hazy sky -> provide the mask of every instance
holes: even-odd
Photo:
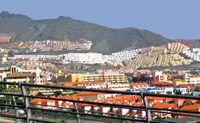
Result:
[[[167,37],[172,39],[183,38],[200,38],[200,0],[0,0],[0,11],[8,11],[12,13],[15,13],[27,15],[35,19],[45,19],[56,18],[59,16],[68,16],[77,19],[87,21],[106,26],[114,28],[133,27],[150,30],[154,32],[159,33]]]

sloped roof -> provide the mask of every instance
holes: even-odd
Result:
[[[191,105],[187,105],[181,108],[180,110],[187,110],[200,111],[200,104],[193,104]]]
[[[176,109],[178,108],[176,104],[174,103],[157,103],[155,104],[151,107],[156,108],[167,109],[171,108]]]
[[[20,77],[35,77],[35,75],[31,73],[12,73],[8,75],[7,78]]]

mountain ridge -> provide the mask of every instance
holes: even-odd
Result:
[[[60,16],[55,19],[50,19],[34,20],[27,16],[19,14],[12,14],[8,12],[0,12],[0,34],[9,34],[13,37],[13,41],[36,40],[76,40],[84,38],[93,42],[92,48],[91,50],[95,52],[108,53],[116,52],[130,47],[135,48],[140,48],[149,46],[154,45],[160,45],[165,44],[171,40],[162,36],[162,35],[151,32],[147,30],[134,28],[135,27],[117,28],[112,28],[79,20],[74,19],[69,17]]]

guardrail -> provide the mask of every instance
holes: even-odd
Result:
[[[152,123],[167,122],[173,122],[161,119],[156,119],[152,117],[154,112],[166,114],[171,114],[180,116],[187,116],[200,118],[200,112],[198,111],[190,111],[174,109],[168,109],[154,108],[150,106],[148,101],[149,101],[148,97],[161,97],[181,99],[188,99],[200,101],[199,97],[186,96],[180,95],[167,95],[163,94],[143,93],[144,92],[139,93],[119,91],[107,90],[103,90],[89,89],[69,87],[57,86],[42,85],[23,83],[18,83],[0,82],[0,85],[5,87],[6,88],[10,88],[7,86],[15,86],[19,88],[19,92],[12,92],[10,91],[0,92],[0,95],[9,96],[13,97],[12,98],[12,104],[4,103],[0,103],[0,106],[8,107],[10,108],[14,108],[15,112],[11,114],[1,113],[0,114],[1,117],[5,117],[12,118],[16,119],[16,122],[19,123],[21,118],[21,120],[24,120],[28,123],[38,122],[42,122],[55,123],[56,121],[41,119],[38,118],[33,116],[33,114],[37,114],[37,111],[49,113],[47,112],[55,113],[70,114],[76,118],[77,122],[77,123],[81,123],[80,122],[81,119],[98,120],[106,122],[111,122],[115,120],[121,120],[132,121]],[[111,94],[130,95],[136,95],[141,97],[143,101],[143,106],[125,105],[127,104],[121,105],[123,104],[114,104],[95,102],[87,101],[83,100],[63,99],[58,98],[54,97],[36,96],[34,96],[29,94],[30,88],[35,88],[58,89],[78,91],[99,92]],[[142,112],[146,113],[144,118],[139,117],[129,116],[110,113],[104,113],[99,111],[97,112],[93,111],[89,111],[85,112],[78,107],[77,104],[88,104],[96,106],[102,106],[127,109]],[[72,102],[74,106],[72,107],[74,108],[64,108],[59,109],[60,107],[48,109],[46,109],[30,105],[30,100],[34,98],[46,99],[53,100],[59,100],[63,101]],[[18,105],[16,99],[17,97],[21,97],[23,100],[20,105]],[[21,116],[19,115],[19,111],[20,109],[25,111],[25,114]],[[42,106],[42,104],[39,105]],[[9,100],[4,100],[7,101]]]

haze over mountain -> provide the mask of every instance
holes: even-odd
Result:
[[[128,28],[116,29],[110,28],[87,22],[73,19],[69,17],[65,17],[61,16],[55,19],[35,20],[31,19],[31,18],[24,15],[16,14],[11,14],[8,12],[0,12],[0,34],[9,34],[13,37],[13,41],[37,40],[67,40],[65,39],[72,40],[77,40],[82,38],[93,41],[92,51],[104,53],[109,53],[119,51],[125,49],[129,47],[135,48],[139,48],[154,45],[161,45],[166,43],[170,41],[170,40],[158,34],[151,32],[147,30],[142,30],[135,28],[130,27]]]

